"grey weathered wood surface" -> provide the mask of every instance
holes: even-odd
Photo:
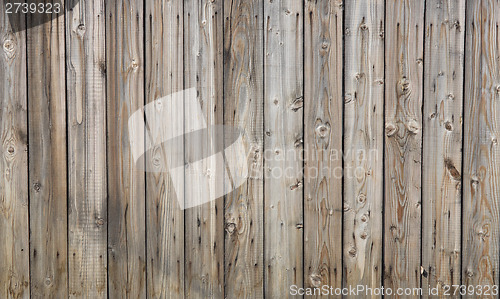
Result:
[[[176,198],[184,194],[176,194],[166,169],[161,169],[168,157],[161,145],[152,149],[149,158],[146,162],[151,171],[146,173],[146,204],[147,252],[147,295],[152,298],[179,297],[184,297],[184,267],[185,263],[184,242],[184,211],[180,210]],[[146,89],[146,102],[151,103],[164,96],[183,90],[184,86],[184,74],[183,3],[178,1],[159,1],[147,0],[146,5],[145,51],[146,61],[145,67]],[[157,159],[159,163],[150,163],[152,159]]]
[[[428,286],[439,286],[440,296],[445,298],[443,285],[458,285],[461,281],[461,272],[456,270],[461,268],[461,184],[462,161],[463,85],[465,22],[465,0],[455,1],[426,1],[426,8],[424,74],[424,96],[423,123],[424,127],[423,138],[422,185],[422,268],[426,273],[422,277],[423,292],[428,294]]]
[[[138,1],[120,0],[116,1],[106,1],[106,31],[107,119],[108,219],[108,289],[109,298],[140,298],[146,296],[146,241],[145,214],[145,176],[140,165],[135,164],[130,146],[128,120],[131,114],[144,106],[144,44],[143,3]]]
[[[5,11],[5,5],[0,8],[0,70],[0,211],[0,235],[2,240],[0,247],[0,298],[29,298],[30,289],[29,246],[29,205],[28,195],[30,186],[28,184],[28,138],[26,48],[26,32],[12,32]],[[19,23],[24,24],[24,19]]]
[[[462,282],[468,285],[492,284],[499,284],[499,236],[500,217],[499,213],[500,193],[500,148],[498,142],[500,134],[500,65],[498,59],[500,52],[500,4],[497,0],[467,1],[467,28],[465,74],[464,133],[463,180],[464,184],[463,197],[463,231]]]
[[[29,135],[30,150],[29,154],[30,168],[29,172],[30,210],[29,216],[31,233],[30,246],[30,270],[32,275],[31,286],[31,296],[39,298],[61,298],[68,297],[67,240],[67,179],[66,126],[65,39],[65,18],[58,18],[50,22],[27,30],[28,79]],[[27,18],[28,25],[36,22],[40,15],[33,15]]]
[[[385,214],[384,241],[384,285],[393,289],[407,287],[411,288],[420,287],[421,209],[422,114],[423,93],[423,59],[424,1],[388,0],[386,4],[386,17],[385,44],[385,154],[384,167],[385,203],[384,210]]]
[[[343,211],[342,192],[342,158],[335,157],[331,160],[330,153],[342,153],[343,91],[343,9],[341,1],[306,1],[304,16],[304,131],[303,141],[306,155],[304,170],[304,287],[318,287],[324,285],[338,287],[342,286],[342,244],[338,242],[342,237],[342,215]]]
[[[225,281],[230,283],[226,283],[225,294],[226,298],[262,298],[264,290],[264,251],[263,203],[264,205],[262,162],[263,164],[263,122],[264,118],[263,87],[263,0],[224,0],[224,99],[224,124],[241,128],[247,139],[245,150],[249,155],[249,161],[248,165],[250,176],[245,183],[236,190],[225,197],[224,223],[225,229]]]
[[[54,297],[101,298],[280,298],[290,296],[290,286],[339,287],[361,284],[371,287],[422,287],[425,298],[429,285],[443,291],[448,284],[490,285],[499,283],[500,121],[499,25],[500,5],[497,0],[373,0],[369,1],[285,0],[149,0],[142,2],[127,0],[70,0],[76,5],[63,16],[25,31],[13,33],[2,2],[0,26],[0,298]],[[128,118],[134,111],[167,95],[193,87],[208,127],[206,140],[195,146],[179,138],[176,145],[184,151],[184,189],[176,189],[169,169],[172,159],[168,145],[155,145],[137,164],[132,156]],[[231,182],[216,179],[193,188],[190,165],[193,156],[210,150],[219,124],[237,127],[244,133],[250,176],[238,189],[213,201],[183,211],[181,204]],[[186,133],[194,129],[189,110],[167,115],[170,103],[163,101],[149,117],[179,118]],[[200,165],[206,174],[217,170],[209,159]],[[162,119],[148,119],[147,124],[164,131]],[[37,16],[26,16],[17,22],[37,23]]]
[[[287,0],[283,1],[264,1],[264,149],[265,153],[264,168],[264,193],[265,199],[264,224],[264,295],[272,298],[289,296],[283,292],[293,285],[303,286],[303,189],[302,162],[297,158],[303,146],[303,40],[303,7],[300,1]]]
[[[384,71],[384,1],[372,1],[368,4],[364,1],[348,1],[345,8],[345,68],[344,81],[345,86],[344,155],[344,251],[344,280],[347,285],[359,284],[374,288],[381,286],[382,271],[383,175]]]
[[[198,148],[185,149],[185,155],[186,161],[191,161],[192,156],[205,150],[209,151],[215,132],[213,125],[223,124],[223,0],[189,0],[184,3],[184,80],[185,88],[197,88],[197,99],[201,105],[202,113],[208,126],[206,136],[197,143]],[[224,298],[224,212],[223,197],[186,210],[184,226],[185,234],[185,298],[198,298],[203,297]],[[215,179],[215,181],[203,182],[194,188],[185,187],[185,197],[189,199],[197,199],[207,195],[211,196],[216,188],[220,188],[224,181]],[[216,166],[209,160],[201,166],[203,173],[216,172]],[[192,131],[191,124],[194,122],[184,115],[185,134]],[[184,111],[188,114],[192,111]]]
[[[68,219],[69,297],[82,297],[103,298],[107,296],[107,182],[106,151],[106,22],[104,0],[81,1],[71,10],[66,13],[66,65],[68,121]]]

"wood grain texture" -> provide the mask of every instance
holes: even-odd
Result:
[[[299,157],[303,147],[303,1],[278,1],[266,0],[264,4],[264,105],[264,135],[265,215],[264,251],[265,267],[265,297],[285,297],[289,295],[287,291],[291,285],[303,286],[303,208],[302,204],[303,192],[303,162]]]
[[[107,294],[107,193],[106,166],[106,60],[105,15],[104,0],[81,1],[71,10],[66,13],[66,51],[67,73],[68,131],[68,162],[69,190],[68,215],[69,295],[73,298],[105,298]]]
[[[342,96],[343,56],[343,5],[341,1],[305,1],[304,30],[304,141],[305,158],[304,177],[304,286],[308,288],[326,286],[342,287],[342,244],[338,241],[342,239],[342,144],[343,100]]]
[[[365,285],[371,288],[379,288],[382,284],[382,254],[383,192],[384,92],[384,1],[348,1],[345,8],[345,72],[344,81],[345,87],[344,152],[344,266],[344,276],[345,286]]]
[[[144,20],[144,3],[139,1],[121,0],[106,1],[106,49],[107,65],[106,69],[107,79],[107,118],[108,134],[107,138],[108,168],[108,247],[108,297],[113,298],[146,298],[146,263],[145,256],[146,252],[145,207],[145,181],[144,168],[135,164],[130,146],[128,120],[133,112],[143,107],[144,103]],[[144,140],[138,142],[144,144]]]
[[[3,3],[0,7],[0,143],[0,234],[2,240],[0,246],[0,298],[29,298],[30,292],[29,253],[28,186],[28,155],[27,94],[26,59],[26,35],[25,31],[13,33]],[[26,20],[22,19],[18,23],[23,25]]]
[[[151,150],[150,160],[155,159],[159,162],[146,173],[147,227],[147,295],[153,298],[184,297],[185,262],[184,245],[184,214],[177,202],[177,196],[184,196],[176,193],[168,172],[165,168],[168,157],[163,146],[159,145]],[[182,90],[184,85],[184,43],[183,39],[184,27],[183,3],[179,1],[159,1],[147,0],[146,8],[146,102],[150,103],[160,98]],[[147,163],[148,167],[152,167],[156,164]]]
[[[386,16],[391,16],[386,19],[385,46],[386,79],[385,92],[385,175],[385,199],[384,276],[383,281],[385,286],[393,289],[409,287],[411,288],[420,287],[421,207],[421,169],[422,147],[423,55],[424,1],[388,0],[386,4]]]
[[[465,75],[464,132],[464,168],[463,179],[464,183],[463,200],[463,252],[462,283],[468,285],[499,285],[499,231],[500,221],[499,217],[500,187],[500,147],[498,143],[500,136],[500,63],[498,59],[500,52],[500,2],[492,0],[484,1],[467,1],[467,29]],[[468,298],[477,298],[477,296],[468,296]]]
[[[209,152],[216,133],[212,125],[219,125],[223,123],[223,13],[222,8],[224,0],[189,0],[184,3],[184,30],[185,88],[196,88],[197,96],[204,118],[208,126],[203,137],[193,146],[186,148],[185,159],[186,163],[194,162],[192,158],[201,152]],[[224,198],[222,197],[204,204],[185,210],[185,291],[186,298],[220,298],[224,297]],[[214,196],[214,190],[221,188],[225,181],[218,179],[198,184],[190,181],[185,190],[186,200],[196,200]],[[186,114],[184,122],[186,133],[191,132],[192,126],[198,116]],[[217,166],[210,161],[206,161],[201,165],[203,173],[217,173]],[[187,171],[191,171],[188,164]]]
[[[423,294],[429,294],[428,287],[438,287],[440,296],[444,298],[444,285],[460,285],[461,253],[461,193],[462,143],[463,81],[465,24],[465,0],[426,1],[424,94],[425,98],[423,117],[424,124],[423,143],[422,186],[423,190],[422,219],[422,265],[424,272],[422,279]]]
[[[67,188],[66,115],[65,52],[65,18],[58,18],[27,30],[28,80],[29,131],[30,149],[29,154],[30,168],[29,175],[30,197],[30,227],[31,233],[30,244],[31,296],[35,298],[68,298],[67,241]],[[28,28],[41,22],[42,15],[38,14],[28,15]]]
[[[263,0],[246,1],[240,0],[225,0],[224,7],[224,124],[241,129],[247,141],[244,153],[249,153],[249,172],[250,176],[246,182],[233,192],[227,195],[225,199],[225,279],[226,283],[225,294],[226,298],[263,298],[263,276],[264,267],[263,254],[264,233],[263,220],[263,130],[263,51]]]

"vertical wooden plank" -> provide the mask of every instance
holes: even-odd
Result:
[[[263,0],[257,0],[246,1],[240,0],[224,0],[224,37],[224,124],[242,129],[248,142],[245,153],[250,153],[249,169],[250,177],[244,184],[226,197],[225,210],[225,264],[226,298],[263,298],[263,230],[263,154],[263,71]]]
[[[145,175],[140,165],[135,165],[130,146],[128,122],[129,115],[144,106],[144,46],[143,24],[144,3],[139,1],[117,0],[106,1],[106,12],[107,88],[108,160],[108,247],[109,259],[108,264],[109,298],[146,298],[145,223]]]
[[[342,285],[342,161],[342,139],[343,105],[342,92],[343,64],[343,6],[342,1],[321,0],[323,1],[305,1],[304,49],[304,95],[305,101],[304,124],[305,175],[304,206],[304,284],[309,288],[327,285],[338,288]]]
[[[438,287],[440,296],[443,296],[443,285],[460,285],[461,253],[461,188],[463,83],[465,20],[465,0],[449,0],[445,1],[431,0],[426,2],[424,95],[426,100],[424,106],[423,119],[424,123],[422,179],[423,196],[422,229],[422,265],[423,269],[422,284],[424,294],[429,294],[429,286],[433,288]]]
[[[377,0],[368,2],[362,1],[346,1],[345,26],[345,108],[344,131],[344,246],[344,276],[345,286],[365,285],[370,288],[379,288],[382,284],[382,238],[383,174],[384,70],[384,1]]]
[[[152,298],[184,297],[184,213],[177,203],[177,197],[183,194],[176,194],[167,170],[162,168],[166,166],[167,157],[161,144],[152,149],[151,158],[158,159],[158,169],[148,169],[146,176],[147,190],[146,203],[147,223],[147,295]],[[150,103],[160,98],[182,90],[184,79],[183,38],[184,31],[183,22],[183,1],[151,0],[146,0],[146,101]],[[154,167],[154,164],[148,163],[148,167]]]
[[[104,298],[107,294],[107,224],[107,215],[106,156],[106,96],[105,23],[104,0],[81,1],[66,13],[66,38],[68,129],[69,188],[68,215],[69,293],[70,297],[81,297]]]
[[[26,53],[26,36],[25,31],[13,32],[6,13],[4,3],[0,7],[0,65],[0,151],[1,155],[0,164],[0,233],[2,240],[0,247],[0,298],[29,298],[30,279],[29,274],[29,231],[28,208],[28,155],[27,102]],[[18,21],[21,25],[25,22],[24,18]]]
[[[28,19],[27,44],[28,64],[29,131],[30,149],[29,153],[30,165],[29,178],[30,194],[30,212],[31,244],[30,248],[31,286],[31,296],[37,298],[43,297],[58,298],[68,297],[67,245],[67,177],[66,128],[65,41],[64,18],[56,18],[43,24],[44,14],[29,14]],[[40,23],[43,25],[33,26]]]
[[[184,30],[185,88],[196,88],[197,96],[203,115],[208,126],[202,140],[197,140],[199,148],[193,148],[193,145],[186,145],[186,161],[191,161],[192,157],[202,152],[208,151],[215,136],[215,130],[211,125],[223,124],[223,21],[222,0],[189,0],[184,3]],[[207,297],[220,298],[224,297],[224,232],[223,197],[204,204],[190,208],[185,211],[185,286],[186,298],[194,298]],[[211,183],[194,186],[191,182],[185,189],[186,200],[197,200],[211,195],[212,190],[222,187]],[[194,115],[186,114],[184,123],[186,132],[191,132]],[[203,173],[217,172],[216,166],[208,162],[202,165]],[[215,184],[224,184],[223,180],[216,179]]]
[[[415,288],[420,286],[421,210],[422,107],[423,75],[423,55],[424,1],[388,0],[386,4],[386,36],[385,51],[386,73],[385,102],[385,191],[384,286],[392,288],[394,292],[398,288]]]
[[[303,148],[303,1],[289,0],[278,1],[268,0],[264,2],[264,51],[265,55],[264,64],[264,122],[265,138],[264,142],[265,208],[264,258],[265,264],[265,296],[274,297],[285,297],[291,285],[303,286],[303,161],[299,158]]]
[[[487,285],[491,286],[499,284],[499,232],[500,221],[499,216],[500,188],[500,148],[498,141],[500,134],[500,65],[498,59],[500,52],[500,2],[492,0],[467,1],[467,32],[465,69],[464,138],[464,154],[463,229],[463,250],[462,283],[469,286]],[[467,297],[472,298],[478,297],[476,293]]]

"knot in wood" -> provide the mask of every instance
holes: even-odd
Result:
[[[446,130],[449,131],[453,131],[453,126],[451,122],[450,121],[446,121],[444,125]]]
[[[81,37],[83,37],[85,34],[86,30],[86,26],[83,24],[79,24],[76,29],[76,34]]]
[[[100,218],[99,217],[96,221],[96,223],[99,227],[100,226],[104,225],[105,221],[104,223],[104,219]]]
[[[398,127],[393,123],[387,123],[385,129],[386,135],[389,137],[391,137],[397,133],[398,129]]]
[[[310,277],[311,284],[315,287],[320,287],[322,284],[322,280],[320,275],[316,274],[311,274]]]
[[[9,58],[13,56],[15,52],[16,47],[16,43],[15,40],[11,39],[6,39],[3,44],[3,48]]]
[[[407,129],[410,133],[414,134],[418,134],[420,129],[420,127],[417,121],[413,119],[412,119],[408,121],[407,125]]]
[[[326,138],[324,137],[328,136],[328,135],[330,131],[330,127],[329,123],[324,123],[326,124],[322,124],[318,125],[316,129],[315,130],[316,134],[321,138]]]
[[[406,77],[402,77],[397,83],[397,91],[398,97],[402,95],[406,95],[410,93],[410,82]]]
[[[290,109],[295,112],[296,112],[303,107],[303,97],[301,96],[292,100],[291,104],[290,105]]]
[[[362,232],[360,236],[361,238],[361,239],[365,240],[367,237],[367,233],[366,232]]]
[[[36,193],[40,192],[41,188],[41,184],[38,182],[36,183],[35,183],[33,187],[35,192],[38,192]]]
[[[349,254],[352,258],[356,257],[357,251],[358,250],[354,247],[353,247],[349,250],[348,254],[349,252]]]
[[[226,231],[230,234],[231,234],[235,231],[236,227],[236,224],[232,222],[230,222],[226,224]]]

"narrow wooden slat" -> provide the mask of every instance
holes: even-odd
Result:
[[[263,67],[263,0],[246,1],[242,0],[225,0],[224,5],[224,62],[224,124],[242,129],[248,142],[244,152],[249,154],[249,169],[250,178],[236,190],[226,197],[224,218],[226,235],[225,244],[225,268],[226,298],[262,298],[263,294],[263,192],[263,157]]]
[[[30,168],[29,175],[30,197],[30,219],[31,237],[30,242],[31,296],[37,298],[68,298],[67,243],[67,175],[66,132],[65,35],[64,27],[65,23],[64,18],[58,18],[46,23],[32,28],[27,31],[28,76],[29,132],[30,148],[29,152]],[[44,16],[40,14],[29,14],[28,19],[28,29],[34,24],[42,23]]]
[[[202,139],[186,145],[186,163],[195,156],[200,153],[215,154],[210,151],[216,132],[212,125],[223,124],[223,13],[222,8],[223,0],[189,0],[184,3],[184,30],[185,88],[195,88],[203,116],[208,126]],[[224,232],[223,197],[207,203],[189,208],[185,212],[185,286],[186,298],[198,298],[203,297],[224,298]],[[212,198],[214,190],[221,188],[224,181],[220,178],[216,177],[214,181],[197,185],[190,181],[185,190],[185,200],[189,201]],[[186,111],[184,116],[186,133],[191,132],[193,123],[199,120],[200,116],[188,113],[193,111]],[[218,175],[217,166],[209,161],[202,163],[201,169],[204,174],[214,173]]]
[[[25,31],[13,33],[6,13],[4,3],[0,7],[0,149],[0,235],[2,240],[0,246],[0,298],[29,298],[30,279],[29,274],[29,232],[28,209],[28,159],[27,96],[26,51],[26,36]],[[18,22],[21,26],[25,24],[24,18]]]
[[[440,296],[444,297],[442,286],[460,285],[461,253],[461,178],[462,156],[462,126],[464,49],[465,27],[465,0],[457,0],[439,1],[434,0],[426,2],[424,95],[425,99],[423,117],[424,125],[422,183],[423,192],[422,217],[422,265],[423,269],[422,284],[424,294],[429,294],[428,287],[438,287]]]
[[[388,0],[386,4],[385,60],[386,68],[385,105],[385,176],[385,201],[384,274],[384,286],[395,290],[399,288],[415,288],[420,286],[421,210],[421,181],[422,127],[423,55],[424,1]],[[418,297],[414,295],[408,298]]]
[[[340,288],[342,284],[342,136],[343,109],[342,88],[343,64],[343,6],[342,1],[321,0],[323,1],[305,1],[304,43],[304,98],[305,102],[304,125],[305,174],[304,207],[304,287],[320,287],[324,285]]]
[[[128,118],[135,111],[143,107],[144,103],[144,53],[143,42],[144,26],[143,21],[144,5],[141,1],[111,0],[106,2],[106,8],[107,106],[108,141],[107,145],[108,161],[108,254],[108,276],[109,286],[108,297],[113,298],[146,298],[145,223],[145,181],[144,168],[139,165],[135,165],[130,146],[130,134],[128,126]],[[144,140],[137,142],[144,144]]]
[[[146,195],[147,205],[147,293],[150,298],[184,298],[184,213],[177,202],[177,197],[184,194],[176,194],[167,169],[165,170],[167,158],[163,145],[158,145],[151,150],[152,154],[147,162],[148,167],[155,167],[149,160],[158,159],[157,169],[148,169],[146,181],[147,185]],[[182,90],[184,81],[183,38],[183,5],[181,1],[160,1],[146,0],[146,100],[149,104],[160,98]]]
[[[384,93],[384,1],[346,1],[345,24],[345,94],[344,151],[345,158],[344,167],[344,278],[346,287],[360,285],[378,289],[382,284],[382,222],[383,191]]]
[[[106,155],[106,96],[105,23],[104,0],[81,1],[71,10],[66,13],[66,45],[67,79],[68,128],[69,190],[68,215],[69,293],[70,297],[79,297],[104,298],[107,294],[107,224],[107,214]]]
[[[487,285],[491,286],[499,284],[499,271],[500,183],[500,147],[498,139],[500,138],[500,63],[498,59],[500,52],[500,2],[492,0],[467,1],[467,28],[465,73],[464,134],[464,165],[463,180],[464,184],[463,199],[463,250],[462,283],[468,286]],[[478,298],[477,293],[466,298]]]
[[[265,214],[264,252],[265,270],[265,297],[282,297],[287,296],[290,285],[303,286],[303,161],[299,158],[303,148],[303,2],[294,0],[272,1],[264,2],[264,87],[264,126],[265,134],[264,138]]]

